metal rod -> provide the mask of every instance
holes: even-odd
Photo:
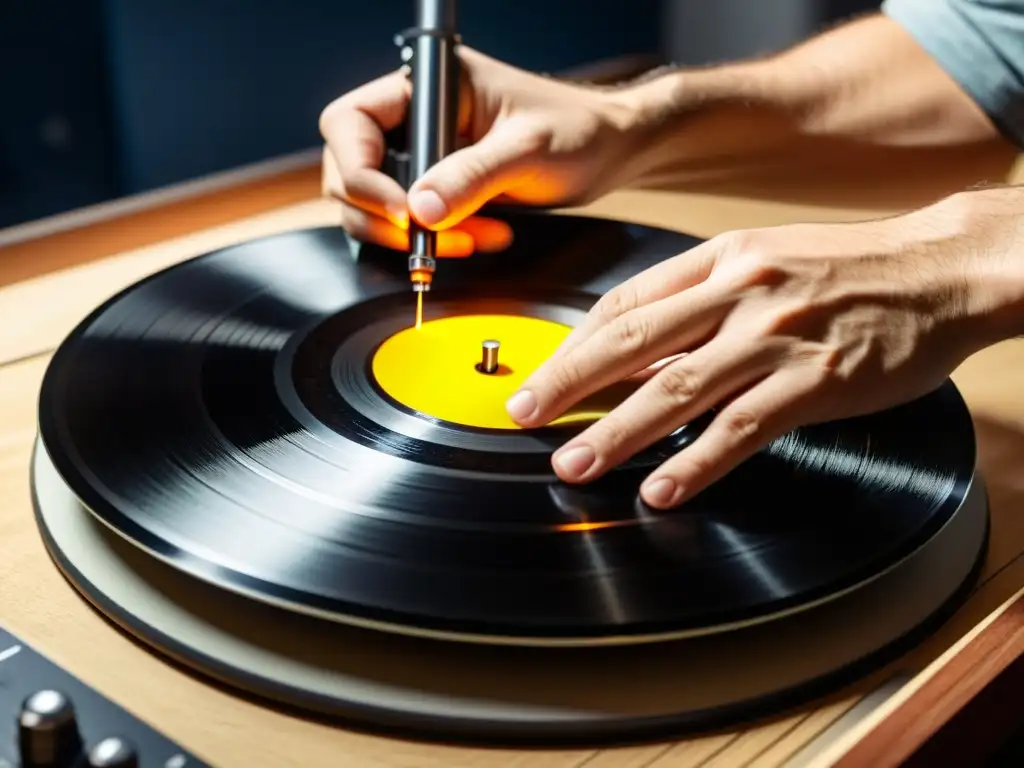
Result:
[[[410,178],[413,182],[424,176],[429,169],[454,150],[457,131],[459,85],[455,49],[458,39],[456,28],[456,0],[417,0],[416,28],[410,34],[412,88],[409,121]],[[414,290],[429,290],[437,259],[437,234],[412,222],[409,233],[410,251],[409,266]]]

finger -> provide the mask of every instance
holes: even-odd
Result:
[[[328,105],[320,115],[320,132],[333,151],[342,173],[357,169],[378,167],[384,158],[384,134],[400,125],[407,111],[411,92],[410,85],[402,70],[397,70],[351,91]]]
[[[533,427],[548,423],[584,398],[651,365],[668,356],[687,350],[710,336],[726,315],[732,299],[706,282],[691,289],[638,308],[597,329],[565,352],[546,360],[523,383],[508,403],[509,414],[520,426]]]
[[[360,241],[373,243],[402,252],[408,251],[409,245],[408,231],[396,226],[388,220],[347,204],[342,204],[341,225],[351,236]],[[438,255],[445,258],[461,258],[470,256],[476,251],[473,236],[459,229],[452,229],[438,233]]]
[[[397,182],[380,171],[386,149],[384,134],[400,124],[407,110],[409,98],[409,85],[402,71],[397,71],[359,87],[332,103],[321,114],[320,129],[339,170],[339,182],[336,187],[338,197],[386,218],[403,227],[408,220],[405,192]]]
[[[375,169],[366,169],[352,172],[342,178],[341,194],[336,197],[387,219],[397,226],[406,229],[409,223],[409,215],[405,191],[397,182],[382,172]]]
[[[551,459],[557,476],[565,482],[591,482],[642,450],[708,411],[736,392],[767,376],[779,361],[780,351],[763,344],[740,340],[717,339],[698,350],[664,367],[610,413],[558,450]]]
[[[625,281],[602,296],[589,312],[583,322],[569,334],[551,357],[556,358],[564,355],[605,326],[620,317],[638,308],[661,300],[691,288],[707,280],[711,275],[718,252],[717,245],[708,240],[690,250],[658,264]]]
[[[541,135],[520,123],[509,120],[498,125],[476,143],[452,153],[434,166],[409,189],[408,203],[410,214],[423,226],[439,230],[453,226],[478,210],[490,200],[514,187],[526,183],[531,173],[531,167],[542,149]]]
[[[802,405],[810,400],[816,385],[815,378],[804,369],[788,368],[773,374],[737,397],[719,412],[696,441],[663,464],[647,478],[641,488],[641,497],[649,506],[660,509],[672,508],[718,480],[769,443],[800,425]]]
[[[513,232],[506,222],[480,217],[473,217],[466,220],[457,228],[438,233],[438,257],[443,258],[459,258],[469,256],[476,252],[498,252],[507,248],[512,242]],[[408,250],[408,233],[387,220],[342,202],[342,227],[357,239],[366,242],[374,242],[398,250]]]
[[[459,224],[457,229],[469,234],[473,238],[477,252],[496,253],[505,250],[512,244],[514,237],[512,228],[504,221],[482,217],[470,217]]]
[[[390,212],[378,201],[383,197],[393,195],[393,190],[388,189],[389,179],[385,176],[384,188],[380,190],[375,201],[372,193],[364,191],[362,194],[354,195],[345,187],[338,165],[329,147],[325,146],[323,151],[322,170],[322,195],[336,199],[344,203],[361,208],[377,216],[385,218],[401,228],[406,228],[408,223],[408,217],[404,210],[404,193],[403,191],[402,211]]]

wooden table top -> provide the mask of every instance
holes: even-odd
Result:
[[[77,322],[110,295],[161,268],[219,247],[277,232],[338,223],[337,207],[319,197],[319,171],[308,156],[291,164],[277,165],[183,191],[0,232],[0,386],[0,606],[0,622],[60,664],[213,765],[267,768],[353,765],[368,768],[526,768],[682,768],[686,766],[893,765],[943,726],[1021,653],[1024,642],[1024,602],[1015,601],[1024,584],[1024,517],[1018,512],[1024,499],[1024,397],[1024,339],[1006,342],[974,356],[954,376],[970,407],[979,433],[981,465],[991,496],[993,525],[990,549],[982,580],[965,607],[931,639],[887,669],[831,697],[779,717],[731,731],[674,742],[616,749],[528,750],[465,748],[389,739],[315,723],[259,705],[219,689],[163,661],[119,633],[93,611],[62,578],[45,553],[31,514],[28,463],[35,434],[38,387],[52,351]],[[589,214],[678,229],[705,237],[730,229],[802,221],[834,221],[868,218],[901,209],[892,203],[876,208],[851,203],[848,195],[838,203],[749,199],[727,194],[683,194],[667,191],[628,191],[615,194],[585,209]],[[915,716],[929,707],[927,720]]]

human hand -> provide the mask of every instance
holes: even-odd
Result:
[[[634,374],[644,383],[623,403],[557,451],[552,460],[556,474],[567,483],[588,483],[705,412],[716,410],[704,433],[648,476],[641,488],[642,499],[653,508],[671,508],[718,479],[768,443],[800,426],[873,412],[914,399],[936,388],[971,353],[1009,334],[994,319],[1010,307],[1019,326],[1022,293],[1017,221],[1024,197],[1018,191],[1016,205],[1005,205],[1003,213],[979,215],[978,193],[957,196],[907,216],[861,224],[789,226],[724,234],[642,273],[606,294],[551,358],[526,380],[507,405],[511,417],[524,428],[545,425],[587,396]]]
[[[490,200],[539,206],[585,204],[625,182],[635,170],[634,133],[639,133],[636,110],[611,90],[566,83],[517,69],[463,46],[458,49],[463,78],[459,114],[459,149],[436,165],[407,192],[380,170],[385,152],[385,133],[402,123],[410,100],[410,85],[400,70],[359,87],[333,102],[321,114],[320,130],[327,143],[323,161],[324,192],[342,201],[342,224],[352,236],[404,251],[408,246],[408,224],[410,214],[420,225],[440,231],[438,247],[440,256],[466,256],[476,251],[499,251],[510,245],[512,234],[505,223],[472,215]]]

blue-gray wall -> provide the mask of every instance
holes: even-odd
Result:
[[[714,0],[664,0],[663,43],[664,54],[673,61],[686,65],[703,65],[772,53],[786,48],[814,34],[826,26],[845,18],[878,10],[882,0]]]
[[[398,52],[391,42],[394,34],[413,23],[414,3],[405,0],[109,0],[109,48],[112,54],[121,180],[126,191],[136,191],[318,143],[317,116],[329,99],[396,66]],[[472,0],[460,3],[460,28],[467,44],[531,69],[555,69],[619,53],[647,52],[657,50],[659,0],[520,0],[513,2]]]
[[[397,65],[393,35],[414,22],[413,0],[45,0],[0,2],[0,226],[125,194],[135,193],[318,144],[317,116],[331,98]],[[660,0],[462,0],[459,25],[467,44],[529,69],[556,70],[620,54],[651,53],[658,51]]]
[[[101,0],[0,0],[0,226],[101,200],[116,193],[112,157],[112,141]]]

